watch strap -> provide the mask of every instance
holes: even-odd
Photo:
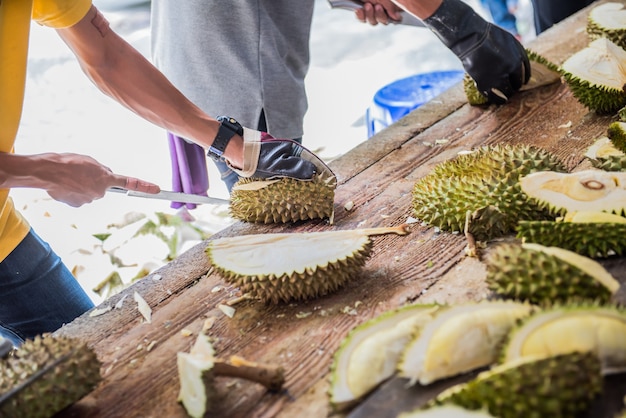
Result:
[[[207,155],[215,160],[221,159],[226,148],[232,137],[236,134],[243,136],[243,129],[239,123],[233,118],[225,116],[220,116],[215,119],[221,123],[216,136],[211,146],[208,148]]]

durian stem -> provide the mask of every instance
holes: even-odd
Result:
[[[392,234],[403,235],[407,235],[409,232],[409,224],[403,224],[398,226],[386,227],[381,227],[360,229],[359,231],[364,233],[369,236],[374,235]]]
[[[474,236],[469,231],[471,212],[467,210],[465,223],[464,228],[464,234],[467,240],[467,244],[466,253],[469,257],[476,257],[477,255],[476,242]]]
[[[241,378],[261,384],[270,390],[277,391],[281,389],[285,381],[284,370],[282,366],[260,364],[248,361],[240,357],[232,356],[230,361],[218,360],[214,363],[213,371],[218,376]]]

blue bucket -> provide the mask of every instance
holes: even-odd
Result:
[[[412,111],[445,91],[463,79],[465,71],[457,70],[451,70],[419,74],[395,81],[383,87],[377,91],[373,99],[373,104],[366,110],[366,118],[368,130],[368,138],[390,125]]]

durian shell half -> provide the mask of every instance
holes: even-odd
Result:
[[[622,3],[612,2],[608,2],[595,7],[589,12],[586,30],[592,40],[594,40],[602,37],[607,38],[620,47],[626,50],[626,11]]]
[[[607,137],[603,137],[595,141],[585,154],[585,157],[589,159],[593,167],[607,171],[626,171],[626,154],[615,147],[611,140]]]

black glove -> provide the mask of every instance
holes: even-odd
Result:
[[[486,96],[489,102],[499,104],[505,103],[515,91],[519,90],[523,84],[527,83],[531,75],[530,64],[525,49],[515,38],[512,34],[484,20],[468,5],[461,0],[443,0],[441,6],[428,18],[423,21],[461,61],[466,72],[473,78],[479,91]]]
[[[300,157],[304,148],[294,141],[285,139],[276,139],[263,132],[260,144],[260,150],[257,167],[252,177],[260,178],[288,177],[303,180],[307,180],[312,178],[316,171],[315,164]]]

